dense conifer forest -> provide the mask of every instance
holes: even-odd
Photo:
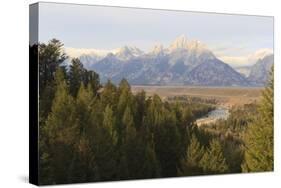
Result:
[[[183,99],[165,100],[156,95],[148,97],[144,91],[133,94],[129,83],[124,79],[116,86],[109,79],[106,84],[101,84],[97,73],[85,69],[79,59],[74,58],[68,67],[64,63],[68,57],[63,52],[63,44],[58,40],[52,39],[48,44],[41,43],[31,48],[38,48],[39,53],[39,179],[41,184],[75,183],[93,181],[106,181],[136,179],[231,173],[266,171],[273,171],[273,70],[270,75],[268,84],[259,103],[246,105],[242,108],[232,108],[229,119],[217,121],[214,125],[197,127],[196,120],[214,109],[215,101],[187,100]]]

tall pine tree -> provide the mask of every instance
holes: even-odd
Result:
[[[197,175],[202,173],[202,169],[199,165],[199,161],[200,162],[202,158],[204,153],[204,149],[194,134],[193,133],[190,143],[187,148],[185,157],[181,162],[181,166],[179,169],[179,175]]]
[[[75,145],[74,159],[71,165],[70,174],[72,182],[78,182],[93,181],[98,180],[99,176],[98,167],[96,160],[96,154],[92,145],[93,134],[96,130],[96,129],[92,120],[92,112],[94,99],[93,94],[92,88],[91,88],[90,84],[86,87],[82,83],[77,95],[76,102],[77,124],[77,133],[78,133]]]
[[[206,150],[201,160],[199,165],[203,170],[205,174],[211,174],[222,173],[226,173],[228,170],[228,166],[225,159],[223,155],[222,147],[219,141],[220,140],[214,139],[212,140],[211,140],[209,148]]]
[[[56,39],[52,39],[46,44],[43,43],[39,44],[39,83],[40,88],[39,91],[40,97],[42,92],[44,92],[45,87],[49,84],[53,84],[54,76],[56,71],[58,67],[62,65],[62,64],[67,58],[66,54],[63,51],[63,43]]]
[[[72,59],[69,72],[69,78],[70,92],[72,96],[76,97],[81,84],[82,83],[84,83],[83,80],[85,73],[86,70],[83,68],[83,64],[81,62],[78,58],[73,58],[75,59]]]
[[[77,116],[75,108],[75,103],[73,98],[69,94],[65,80],[63,71],[60,69],[58,69],[55,74],[55,80],[57,87],[51,110],[46,122],[45,130],[47,138],[47,150],[50,157],[50,173],[49,175],[53,177],[52,180],[53,183],[62,183],[69,182],[69,176],[72,163],[74,159],[74,155],[73,155],[75,147],[74,146],[77,142],[78,131]]]
[[[268,84],[263,93],[261,102],[259,106],[258,111],[254,118],[252,123],[248,127],[244,136],[245,159],[241,169],[245,172],[271,171],[273,170],[273,107],[274,95],[273,97],[274,91],[274,82],[273,67],[269,75],[268,80]]]
[[[43,43],[40,43],[38,47],[39,53],[39,104],[40,122],[45,121],[51,109],[52,103],[52,101],[54,97],[56,89],[56,83],[54,82],[55,78],[55,74],[56,70],[60,67],[63,71],[65,75],[66,74],[66,70],[64,66],[63,67],[63,63],[67,58],[66,54],[63,51],[63,43],[56,39],[51,39],[47,44]]]

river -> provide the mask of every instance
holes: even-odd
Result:
[[[221,106],[218,106],[218,107],[210,112],[205,116],[196,120],[197,125],[200,126],[204,124],[207,124],[214,123],[218,120],[221,119],[226,120],[228,117],[230,113],[229,114],[229,109],[225,107]]]

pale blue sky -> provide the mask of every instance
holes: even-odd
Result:
[[[255,51],[261,48],[273,48],[273,17],[236,15],[205,13],[201,13],[178,11],[122,8],[67,4],[45,3],[40,3],[39,14],[39,40],[44,43],[52,38],[60,39],[66,47],[83,48],[114,49],[126,45],[134,45],[145,51],[151,49],[155,43],[161,43],[166,47],[178,36],[184,34],[187,38],[200,40],[216,52],[234,56],[244,55]]]

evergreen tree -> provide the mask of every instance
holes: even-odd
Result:
[[[274,97],[273,99],[274,87],[274,82],[273,67],[269,75],[268,84],[264,91],[262,96],[262,100],[259,106],[258,111],[254,118],[252,123],[248,127],[244,136],[245,150],[245,157],[244,162],[242,166],[243,171],[246,172],[271,171],[273,170],[273,105]]]
[[[223,152],[225,158],[229,168],[229,171],[232,173],[241,173],[242,169],[241,168],[241,164],[243,163],[244,157],[244,153],[241,144],[241,139],[237,140],[229,134],[230,135],[226,135],[222,144]]]
[[[146,115],[144,120],[147,127],[151,130],[152,130],[156,127],[160,125],[163,121],[164,115],[163,116],[164,111],[164,107],[162,102],[159,96],[158,95],[154,95],[153,97],[148,99],[147,102],[146,107],[147,105],[147,115]]]
[[[145,135],[138,135],[138,141],[135,150],[136,150],[134,158],[135,162],[135,166],[136,166],[134,170],[135,178],[153,178],[160,177],[161,171],[160,164],[156,157],[155,148],[153,140],[153,136],[148,132],[146,132]]]
[[[118,99],[117,111],[120,118],[122,118],[123,115],[127,106],[129,106],[132,113],[134,113],[133,110],[135,110],[133,105],[134,101],[133,100],[133,96],[130,87],[129,83],[124,79],[122,79],[119,85],[118,89],[119,101]]]
[[[89,131],[90,127],[88,126],[93,126],[92,123],[91,115],[92,113],[94,101],[94,97],[90,83],[86,88],[84,85],[85,84],[80,84],[80,87],[77,95],[76,104],[76,111],[78,115],[79,124],[79,128],[80,134],[85,134]]]
[[[112,109],[108,104],[103,112],[101,112],[100,101],[95,101],[91,108],[92,110],[91,118],[93,127],[93,130],[89,130],[89,138],[91,141],[91,148],[93,149],[95,156],[95,160],[98,166],[98,170],[99,180],[105,181],[106,180],[114,180],[116,177],[116,169],[114,168],[116,165],[116,155],[115,146],[117,141],[117,137],[115,129],[116,123],[116,119],[113,113]],[[103,118],[100,121],[100,115]],[[91,88],[88,90],[92,92]]]
[[[56,89],[56,85],[55,84],[49,85],[51,84],[47,84],[44,89],[45,90],[41,92],[41,96],[39,98],[39,108],[40,124],[43,122],[45,122],[47,117],[51,110],[52,104],[52,102],[54,98]]]
[[[118,178],[123,179],[130,179],[134,177],[135,173],[132,169],[135,167],[134,164],[135,160],[132,158],[137,156],[135,156],[136,138],[136,131],[134,125],[133,115],[132,114],[129,106],[127,106],[124,113],[120,123],[118,135],[118,145],[117,170]]]
[[[176,117],[174,113],[170,113],[167,109],[163,109],[161,113],[159,113],[159,115],[156,120],[157,123],[154,132],[155,151],[158,159],[161,165],[161,172],[163,177],[172,177],[177,175],[177,168],[179,164],[181,153],[181,143],[180,134],[176,125]]]
[[[74,160],[71,165],[70,173],[69,173],[72,181],[77,182],[93,181],[98,180],[100,175],[99,172],[98,164],[96,160],[96,153],[92,145],[93,134],[96,130],[92,117],[92,112],[94,100],[93,92],[90,84],[86,87],[81,83],[77,96],[76,102],[77,124],[77,131],[78,135],[77,137],[77,141],[75,145]]]
[[[77,117],[75,109],[75,104],[73,98],[69,95],[64,77],[64,73],[61,69],[57,69],[55,76],[56,76],[55,80],[57,88],[53,102],[51,112],[48,117],[46,123],[45,130],[47,138],[47,151],[50,158],[50,173],[49,175],[53,177],[52,179],[53,183],[62,183],[69,182],[68,176],[66,172],[72,173],[69,171],[74,159],[74,146],[77,141],[77,137],[78,133],[77,128]]]
[[[144,118],[146,114],[146,95],[144,91],[143,90],[135,95],[136,107],[136,127],[137,129],[141,128],[144,122]]]
[[[73,152],[73,157],[74,155],[72,162],[70,163],[69,170],[68,172],[64,172],[67,174],[69,184],[70,183],[81,183],[89,181],[96,181],[100,180],[99,171],[98,165],[96,161],[95,153],[92,148],[89,139],[85,136],[81,136],[80,138],[75,145],[75,149]]]
[[[137,178],[138,176],[141,165],[140,166],[139,160],[141,153],[140,141],[138,137],[137,138],[137,133],[135,128],[134,119],[133,115],[129,106],[127,106],[124,113],[122,120],[122,124],[124,125],[125,133],[123,136],[125,140],[124,141],[124,148],[126,155],[126,159],[129,175],[128,173],[128,178],[131,179]]]
[[[95,72],[90,70],[90,71],[85,70],[85,74],[84,78],[83,83],[86,85],[90,84],[91,87],[94,95],[95,96],[97,95],[99,90],[101,87],[99,75]]]
[[[122,120],[122,124],[124,125],[125,133],[125,139],[130,140],[134,139],[136,136],[136,128],[135,130],[133,115],[129,106],[127,106],[124,113]]]
[[[155,178],[160,177],[161,171],[160,165],[158,160],[157,159],[153,143],[147,143],[144,149],[143,155],[143,163],[141,163],[140,172],[141,170],[139,178]],[[153,142],[153,141],[154,140],[150,141]]]
[[[180,155],[181,153],[181,158],[184,158],[186,153],[186,149],[188,145],[189,143],[190,145],[191,135],[193,132],[195,135],[194,128],[194,123],[195,119],[189,107],[190,106],[181,108],[179,104],[177,104],[176,107],[175,113],[177,113],[178,127],[181,137],[181,148]]]
[[[69,72],[69,84],[70,92],[72,96],[76,97],[77,94],[80,87],[81,83],[83,83],[84,77],[86,71],[83,67],[83,65],[79,59],[77,58],[73,58],[75,59],[72,59]]]
[[[113,112],[112,108],[108,105],[107,105],[104,112],[103,127],[108,130],[109,133],[111,138],[112,138],[112,141],[114,145],[117,143],[117,139],[116,126],[116,119],[113,113]]]
[[[188,146],[185,157],[181,162],[181,166],[179,174],[182,175],[197,175],[202,173],[202,170],[200,166],[199,167],[199,162],[200,162],[202,158],[204,153],[204,149],[203,148],[194,134],[193,134],[191,138],[190,144]]]
[[[55,73],[58,67],[62,65],[62,64],[67,58],[66,54],[63,51],[63,43],[56,39],[51,39],[48,44],[44,44],[44,43],[39,44],[39,84],[40,88],[39,91],[40,97],[42,92],[44,92],[45,87],[53,82]]]
[[[209,148],[206,150],[199,164],[200,166],[203,170],[205,174],[209,174],[224,173],[228,172],[228,167],[226,163],[225,159],[223,155],[222,148],[220,143],[219,140],[215,139],[214,139],[212,140],[211,140]]]
[[[130,85],[127,80],[123,78],[120,82],[119,85],[118,89],[121,95],[121,92],[125,90],[126,91],[130,91],[131,89]]]
[[[108,80],[106,84],[104,86],[100,96],[100,99],[103,106],[103,108],[104,110],[106,106],[109,105],[111,106],[113,110],[115,110],[117,105],[116,104],[118,100],[117,89],[115,85],[114,86],[110,80]]]
[[[55,73],[59,66],[63,71],[65,75],[65,69],[62,65],[63,63],[67,58],[66,54],[63,51],[63,45],[60,41],[56,39],[52,39],[46,44],[42,43],[38,45],[39,55],[39,104],[40,121],[45,121],[51,109],[53,99],[55,94],[56,88],[54,81],[55,77]]]

